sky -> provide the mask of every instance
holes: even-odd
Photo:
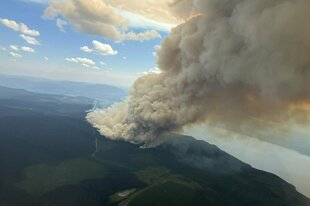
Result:
[[[89,17],[91,14],[77,10],[83,10],[86,5],[82,5],[74,12],[60,11],[56,14],[49,11],[58,6],[52,6],[52,3],[58,1],[36,0],[4,0],[1,5],[0,10],[0,64],[2,65],[0,73],[4,74],[23,75],[56,79],[109,84],[124,87],[129,87],[136,78],[144,73],[156,69],[156,54],[155,50],[168,33],[174,23],[167,23],[157,22],[143,15],[126,10],[112,8],[118,13],[114,16],[120,17],[120,21],[112,16],[110,20],[108,19],[106,24],[97,24],[98,19],[106,17],[100,13],[107,8],[98,8],[98,16],[94,17]],[[78,21],[89,18],[87,23],[93,28],[101,28],[105,31],[90,31],[89,26]],[[81,15],[76,17],[72,17],[72,13],[81,13]],[[118,30],[118,34],[111,34],[110,30]],[[60,6],[64,8],[65,4]]]

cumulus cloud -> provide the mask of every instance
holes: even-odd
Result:
[[[10,52],[9,55],[14,58],[22,58],[23,56],[19,54],[14,52]]]
[[[77,57],[75,58],[66,58],[65,60],[69,62],[77,63],[83,66],[84,67],[89,67],[95,65],[95,62],[92,60],[87,58]]]
[[[20,47],[16,45],[10,45],[10,49],[16,51],[21,51],[33,53],[36,51],[32,48],[24,46]]]
[[[158,67],[162,73],[157,74],[151,73],[137,79],[132,88],[127,101],[115,105],[108,109],[94,111],[88,114],[87,118],[89,122],[108,138],[139,142],[150,143],[164,132],[180,129],[187,125],[203,122],[210,124],[218,124],[237,130],[265,127],[280,127],[282,122],[293,121],[303,124],[310,122],[310,31],[306,25],[300,22],[310,18],[310,0],[262,0],[258,1],[238,0],[178,0],[172,5],[176,14],[186,19],[184,23],[173,29],[169,36],[164,40],[158,52]]]
[[[68,22],[77,30],[88,34],[92,34],[101,35],[117,42],[128,40],[139,41],[144,41],[149,40],[160,37],[160,35],[157,31],[153,30],[138,33],[130,32],[128,30],[128,20],[123,17],[119,14],[117,9],[104,1],[100,0],[67,0],[63,1],[49,2],[49,7],[45,10],[44,14],[44,18],[52,20],[60,16]]]
[[[38,36],[41,34],[37,30],[31,29],[26,25],[23,23],[18,23],[12,20],[6,19],[2,19],[1,17],[0,22],[1,24],[13,30],[24,34],[30,36]]]
[[[40,45],[39,41],[35,38],[33,37],[22,34],[21,33],[20,37],[25,40],[28,44],[35,45]]]
[[[91,48],[87,47],[89,46],[84,46],[80,48],[82,51],[90,53],[93,53],[105,56],[117,55],[118,53],[118,51],[114,50],[111,45],[102,43],[98,41],[94,40],[92,42],[93,47]]]
[[[93,52],[93,49],[91,49],[87,46],[84,46],[80,48],[81,51],[82,49],[82,51],[90,53]]]
[[[45,62],[46,61],[49,61],[49,58],[48,57],[44,57]]]

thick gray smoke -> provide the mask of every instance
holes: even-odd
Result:
[[[137,79],[131,90],[130,96],[125,102],[117,104],[108,109],[94,111],[88,114],[87,119],[95,127],[99,129],[100,133],[111,139],[123,139],[127,141],[150,143],[163,132],[179,129],[187,125],[203,121],[212,124],[218,124],[236,129],[243,127],[260,127],[262,122],[267,122],[269,126],[276,125],[283,121],[292,121],[309,122],[310,94],[310,23],[310,0],[180,0],[172,4],[174,11],[185,18],[190,15],[185,22],[172,30],[170,35],[164,40],[158,53],[158,67],[162,70],[160,74],[149,74]]]

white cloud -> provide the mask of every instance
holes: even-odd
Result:
[[[122,35],[122,40],[139,41],[141,42],[146,41],[157,38],[161,38],[161,34],[154,30],[149,30],[149,31],[137,33],[131,32],[126,33]]]
[[[157,56],[157,52],[160,48],[160,45],[155,45],[154,48],[153,56],[157,57],[155,56]]]
[[[85,67],[87,67],[95,65],[95,62],[92,60],[87,58],[77,57],[75,58],[66,58],[65,60],[69,62],[78,63]]]
[[[68,23],[65,21],[59,18],[57,18],[56,21],[56,25],[59,29],[60,31],[65,33],[64,25],[65,27]]]
[[[0,23],[9,28],[15,31],[31,36],[38,36],[41,34],[37,30],[29,29],[29,27],[23,23],[18,23],[12,20],[6,19],[2,19],[1,17],[0,22]]]
[[[105,56],[117,55],[118,53],[118,51],[114,50],[111,45],[102,43],[98,41],[94,40],[92,42],[93,48],[89,48],[88,46],[84,46],[80,48],[82,51],[90,53],[93,53]]]
[[[10,49],[15,51],[19,51],[19,50],[18,46],[14,45],[10,45]]]
[[[114,55],[118,54],[118,51],[114,50],[111,46],[112,45],[106,44],[104,44],[98,41],[94,40],[92,43],[95,51],[96,52],[101,55]]]
[[[87,46],[84,46],[80,48],[81,51],[82,49],[82,51],[90,53],[93,52],[93,49],[91,49]]]
[[[49,58],[48,57],[44,57],[44,60],[49,61]]]
[[[36,51],[34,49],[29,47],[23,46],[22,48],[21,46],[21,51],[33,53]]]
[[[147,72],[143,72],[142,75],[153,74],[160,74],[161,72],[161,70],[157,67],[153,67],[155,68],[152,68],[148,71]]]
[[[20,37],[25,40],[28,44],[35,45],[40,45],[40,44],[37,40],[36,38],[29,36],[27,36],[23,34],[21,34]]]
[[[65,60],[69,62],[79,63],[80,62],[76,59],[78,58],[66,58]]]
[[[23,56],[19,54],[14,52],[10,52],[9,54],[11,57],[18,58],[22,58]]]
[[[14,51],[21,51],[33,53],[36,51],[32,48],[24,46],[20,47],[16,45],[10,45],[10,49]]]
[[[48,7],[45,11],[43,17],[47,19],[53,20],[58,18],[60,16],[69,23],[77,30],[84,33],[91,34],[100,35],[115,41],[115,42],[119,42],[127,40],[136,41],[144,41],[162,37],[157,31],[153,30],[137,33],[133,32],[129,32],[129,20],[121,15],[118,8],[111,6],[111,4],[106,2],[106,0],[81,0],[77,1],[73,0],[68,0],[66,1],[61,1],[51,2]]]
[[[100,64],[104,66],[106,65],[106,63],[102,61],[100,61]]]

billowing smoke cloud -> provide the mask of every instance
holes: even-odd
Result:
[[[100,133],[112,139],[122,139],[129,141],[151,143],[163,132],[180,129],[185,126],[202,121],[236,129],[258,127],[263,125],[276,126],[283,121],[297,121],[309,123],[310,87],[310,25],[305,22],[310,16],[310,0],[179,0],[171,4],[176,13],[188,20],[172,30],[171,34],[165,39],[158,52],[158,65],[161,74],[151,73],[136,80],[126,101],[115,105],[108,109],[94,111],[88,114],[87,119],[95,127],[99,129]]]

